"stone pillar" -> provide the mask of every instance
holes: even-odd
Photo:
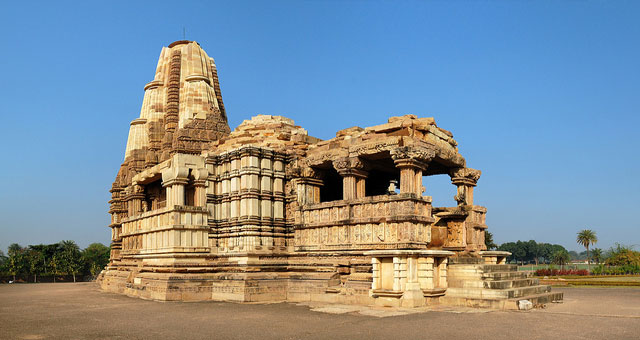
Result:
[[[454,168],[449,173],[452,183],[457,186],[457,194],[453,197],[458,203],[458,205],[474,205],[473,191],[481,175],[481,171],[469,168]]]
[[[421,196],[423,191],[422,180],[422,172],[427,169],[428,163],[435,155],[434,150],[428,149],[409,147],[400,147],[392,150],[391,155],[397,168],[400,168],[400,193],[410,193]]]
[[[323,181],[321,179],[320,173],[316,172],[313,168],[307,167],[300,169],[299,176],[296,182],[298,201],[301,205],[304,204],[312,204],[320,202],[320,188],[323,184]]]
[[[427,304],[425,297],[434,298],[444,295],[447,286],[446,275],[447,257],[454,255],[454,252],[438,250],[378,250],[365,252],[364,256],[372,256],[372,287],[371,296],[376,298],[375,304],[386,306],[418,307]],[[384,268],[393,265],[393,271]],[[389,284],[392,279],[393,285]]]
[[[296,196],[297,203],[300,205],[320,203],[320,188],[323,186],[322,173],[311,167],[298,161],[295,161],[288,164],[285,168],[285,173],[291,180],[290,184]]]
[[[126,196],[126,199],[128,211],[128,216],[133,216],[137,215],[143,211],[142,207],[142,203],[144,196],[143,187],[139,185],[134,183],[131,189],[131,193]]]
[[[364,163],[357,157],[345,157],[337,159],[333,163],[333,165],[336,170],[343,178],[343,199],[346,200],[365,197],[366,189],[365,184],[365,180],[368,175],[368,172],[364,171]]]
[[[418,279],[418,256],[408,256],[406,259],[406,281],[404,289],[404,293],[402,299],[401,305],[404,307],[418,307],[424,305],[424,297]]]
[[[380,258],[372,257],[372,290],[378,290],[382,289],[381,265],[381,263]]]
[[[206,193],[207,185],[207,181],[209,173],[206,168],[204,168],[193,171],[194,178],[195,196],[194,205],[201,207],[206,207],[207,202]]]
[[[167,194],[167,202],[166,206],[172,208],[176,205],[184,205],[185,203],[184,197],[185,193],[185,186],[188,182],[189,168],[170,168],[162,171],[162,185],[166,188]]]

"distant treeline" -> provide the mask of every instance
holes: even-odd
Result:
[[[29,282],[50,281],[56,282],[56,278],[68,276],[75,282],[78,277],[90,276],[95,277],[107,265],[110,255],[110,248],[100,243],[94,243],[81,250],[75,242],[70,240],[52,244],[31,245],[24,247],[15,243],[10,245],[6,256],[0,249],[0,276],[11,277],[15,283],[17,279],[22,278]]]
[[[570,261],[570,256],[568,251],[562,246],[557,244],[539,243],[534,240],[526,241],[519,241],[515,242],[509,242],[501,244],[497,249],[503,251],[507,251],[513,254],[506,259],[510,262],[531,263],[552,263],[563,264]]]
[[[555,244],[539,243],[534,240],[522,241],[504,243],[497,247],[498,250],[507,251],[513,254],[507,258],[507,261],[512,263],[529,264],[535,263],[537,265],[541,263],[563,265],[576,260],[587,260],[586,252],[567,251],[563,246]],[[640,252],[633,250],[631,246],[625,246],[618,244],[605,251],[599,248],[592,249],[589,254],[589,259],[592,263],[601,264],[608,266],[624,266],[623,271],[626,272],[637,273],[640,269]]]

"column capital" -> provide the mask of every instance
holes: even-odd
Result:
[[[362,178],[366,178],[368,176],[368,172],[364,170],[365,166],[364,162],[358,157],[342,157],[337,159],[332,162],[334,169],[342,176],[353,176]]]
[[[193,169],[192,174],[194,177],[194,186],[200,187],[204,187],[206,186],[206,182],[208,179],[209,173],[207,169],[205,168],[199,168],[201,169],[194,170]]]
[[[320,180],[323,176],[322,172],[315,169],[305,164],[301,164],[301,162],[291,162],[285,166],[285,171],[286,175],[295,178],[316,179]]]
[[[162,185],[165,187],[170,186],[176,184],[186,185],[188,182],[189,169],[185,167],[176,167],[174,168],[170,168],[162,171]]]
[[[123,200],[128,201],[135,199],[143,199],[145,195],[144,194],[144,188],[140,185],[134,182],[131,186],[125,188],[122,197]]]
[[[454,168],[449,171],[449,173],[451,180],[454,185],[461,185],[476,186],[479,179],[481,175],[481,171],[476,169],[468,168]]]
[[[415,167],[419,168],[423,170],[427,168],[428,164],[435,156],[435,151],[431,149],[415,147],[411,146],[404,146],[393,149],[390,153],[393,160],[397,167]]]

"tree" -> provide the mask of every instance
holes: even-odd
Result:
[[[53,273],[50,266],[52,257],[62,251],[60,243],[55,243],[53,244],[43,245],[43,251],[46,265],[45,266],[45,274]]]
[[[576,260],[580,260],[580,256],[578,252],[572,250],[568,252],[570,260],[574,261]]]
[[[553,245],[552,245],[548,243],[540,243],[538,247],[538,251],[541,262],[545,263],[549,263],[551,261],[551,257],[553,253]]]
[[[8,248],[8,255],[10,256],[15,253],[24,251],[23,250],[23,247],[16,243],[12,243]]]
[[[587,254],[587,258],[588,266],[590,266],[589,251],[589,246],[594,244],[598,242],[597,237],[595,232],[591,230],[587,229],[578,232],[577,237],[577,243],[578,243],[586,248]]]
[[[5,266],[6,264],[7,258],[2,250],[0,250],[0,272],[3,272],[5,270]]]
[[[498,248],[498,250],[502,251],[506,251],[511,253],[511,255],[507,257],[507,262],[517,261],[516,253],[516,249],[517,247],[515,242],[509,242],[501,244]]]
[[[37,276],[43,273],[46,269],[45,256],[43,250],[44,245],[39,245],[35,246],[31,245],[27,252],[27,259],[29,271],[34,277],[34,283],[38,282],[37,281]]]
[[[88,268],[91,275],[95,276],[108,264],[110,256],[110,248],[100,243],[93,243],[86,248],[82,251],[82,255],[85,263]]]
[[[523,264],[524,266],[524,260],[527,259],[527,254],[528,256],[526,242],[523,242],[519,240],[515,243],[515,247],[513,255],[518,259],[520,260],[522,266]]]
[[[605,262],[608,265],[621,266],[625,266],[629,265],[634,266],[640,266],[640,252],[632,250],[632,248],[627,246],[616,244],[616,248],[610,248],[608,252],[608,257]]]
[[[487,248],[487,250],[492,250],[497,248],[497,246],[494,242],[493,240],[493,236],[491,232],[485,231],[485,244]]]
[[[63,261],[61,258],[61,254],[57,253],[50,258],[49,264],[49,267],[53,276],[54,284],[56,281],[56,277],[57,275],[61,275],[63,272],[62,268],[63,266]]]
[[[70,240],[60,242],[62,246],[61,261],[61,265],[64,271],[73,275],[74,282],[76,282],[76,275],[80,273],[84,265],[82,256],[79,248],[75,242]]]
[[[570,259],[569,254],[565,249],[565,251],[559,250],[554,253],[552,257],[552,263],[557,265],[564,266],[569,260]]]
[[[602,249],[598,248],[594,248],[592,251],[592,257],[595,263],[598,264],[602,262],[603,256]]]
[[[16,280],[16,275],[24,272],[27,267],[27,263],[24,249],[19,245],[19,244],[15,243],[10,245],[8,249],[9,257],[7,261],[7,268],[9,272],[13,277],[13,282],[17,281]]]
[[[529,261],[534,260],[537,266],[539,263],[539,259],[542,249],[538,243],[534,240],[529,240],[531,241],[526,242],[525,246],[527,254],[526,256]]]

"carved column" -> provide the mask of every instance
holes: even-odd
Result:
[[[473,191],[481,175],[481,171],[469,168],[458,168],[450,170],[449,174],[451,177],[452,184],[457,185],[457,194],[453,197],[458,203],[458,205],[474,205]]]
[[[346,200],[365,197],[366,188],[365,185],[365,180],[368,176],[368,172],[364,170],[364,163],[357,157],[344,157],[334,161],[333,165],[336,170],[343,178],[343,199]]]
[[[287,164],[285,168],[285,172],[288,177],[292,179],[290,182],[291,188],[291,193],[295,193],[297,202],[300,205],[320,203],[320,188],[323,186],[322,173],[300,161],[294,161]]]
[[[300,178],[298,178],[297,187],[298,201],[302,204],[311,204],[320,202],[320,187],[324,184],[320,178],[320,174],[313,169],[314,168],[306,167],[301,169],[300,174]]]
[[[412,193],[421,196],[422,194],[422,173],[427,167],[430,160],[434,157],[435,153],[433,150],[410,147],[400,147],[392,150],[391,155],[397,168],[400,168],[400,193]]]
[[[193,171],[194,179],[195,195],[194,206],[205,207],[207,202],[206,196],[206,186],[209,173],[206,168],[204,168]]]
[[[188,182],[189,168],[171,168],[162,172],[162,184],[166,189],[166,206],[172,208],[176,205],[185,205],[185,186]]]
[[[134,183],[131,188],[131,192],[127,195],[126,194],[126,199],[128,211],[128,216],[134,216],[138,214],[143,211],[142,207],[142,203],[144,196],[143,187],[139,185]]]

